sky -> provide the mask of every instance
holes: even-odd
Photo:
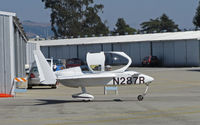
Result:
[[[124,18],[127,23],[128,24],[132,27],[138,29],[140,28],[140,24],[145,21],[147,21],[150,19],[154,19],[161,16],[164,12],[165,13],[169,16],[169,18],[174,20],[176,24],[178,24],[181,29],[187,28],[188,29],[194,28],[192,21],[196,11],[196,9],[198,5],[199,0],[94,0],[96,4],[97,3],[100,3],[104,5],[103,14],[99,14],[102,18],[102,20],[107,22],[107,26],[109,26],[110,30],[114,28],[118,18]],[[20,19],[21,21],[28,20],[39,22],[50,22],[50,9],[44,9],[44,3],[41,2],[41,0],[1,0],[0,9],[0,11],[4,11],[15,12]]]

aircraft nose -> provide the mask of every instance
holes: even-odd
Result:
[[[147,82],[148,83],[152,82],[154,79],[154,78],[150,76],[146,76]]]
[[[145,79],[145,83],[150,83],[155,79],[152,77],[147,75],[143,75],[143,76]]]

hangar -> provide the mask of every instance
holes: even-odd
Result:
[[[12,90],[14,84],[13,84],[15,76],[16,77],[25,77],[26,75],[25,71],[26,57],[26,44],[28,40],[18,19],[15,13],[6,12],[0,11],[0,70],[1,68],[0,73],[1,78],[0,81],[0,93],[5,93],[10,94],[13,89]]]
[[[129,35],[115,36],[92,37],[84,38],[62,39],[54,40],[34,41],[39,44],[42,51],[47,58],[53,57],[54,58],[68,59],[69,58],[79,58],[85,61],[85,56],[87,52],[113,51],[123,51],[131,57],[133,61],[133,66],[141,66],[141,62],[144,57],[150,55],[157,56],[161,61],[161,66],[200,66],[200,40],[199,42],[200,35],[200,31],[187,31],[183,32],[170,32],[164,33],[142,34]]]

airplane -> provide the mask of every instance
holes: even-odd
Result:
[[[86,91],[86,87],[103,86],[110,86],[131,85],[136,85],[145,84],[146,88],[143,94],[139,95],[138,94],[137,100],[142,101],[144,97],[147,93],[149,86],[149,84],[155,79],[150,76],[137,72],[133,71],[129,71],[127,70],[130,65],[131,65],[132,61],[130,57],[126,54],[123,52],[111,51],[107,52],[91,53],[88,52],[86,58],[87,63],[89,70],[90,71],[82,71],[80,67],[75,67],[69,68],[62,70],[53,72],[51,68],[47,62],[44,56],[40,50],[34,50],[34,55],[37,66],[38,67],[40,82],[44,84],[54,84],[58,82],[64,85],[64,86],[77,88],[80,87],[82,91],[81,93],[75,94],[72,95],[72,98],[84,101],[90,101],[94,99],[94,96],[90,94]],[[118,68],[116,67],[118,66],[111,66],[106,64],[112,64],[113,62],[120,63],[118,58],[122,58],[122,62],[128,62],[125,66]]]

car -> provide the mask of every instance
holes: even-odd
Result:
[[[158,60],[157,56],[148,56],[144,57],[144,58],[142,62],[142,66],[158,66],[159,64],[159,58]]]
[[[66,68],[68,68],[80,66],[81,70],[84,71],[89,71],[89,69],[86,63],[80,59],[78,58],[70,58],[72,59],[67,59],[66,62]]]
[[[66,68],[75,67],[80,66],[85,64],[81,59],[77,58],[70,58],[72,59],[67,59],[66,62]]]
[[[57,86],[56,82],[55,84],[48,84],[50,85],[45,84],[41,84],[40,81],[38,69],[35,62],[33,62],[33,63],[28,76],[28,89],[32,89],[33,86],[50,86],[50,87],[55,89],[57,88],[56,84]],[[52,61],[51,60],[47,59],[47,60],[49,64],[54,64],[50,62]]]

